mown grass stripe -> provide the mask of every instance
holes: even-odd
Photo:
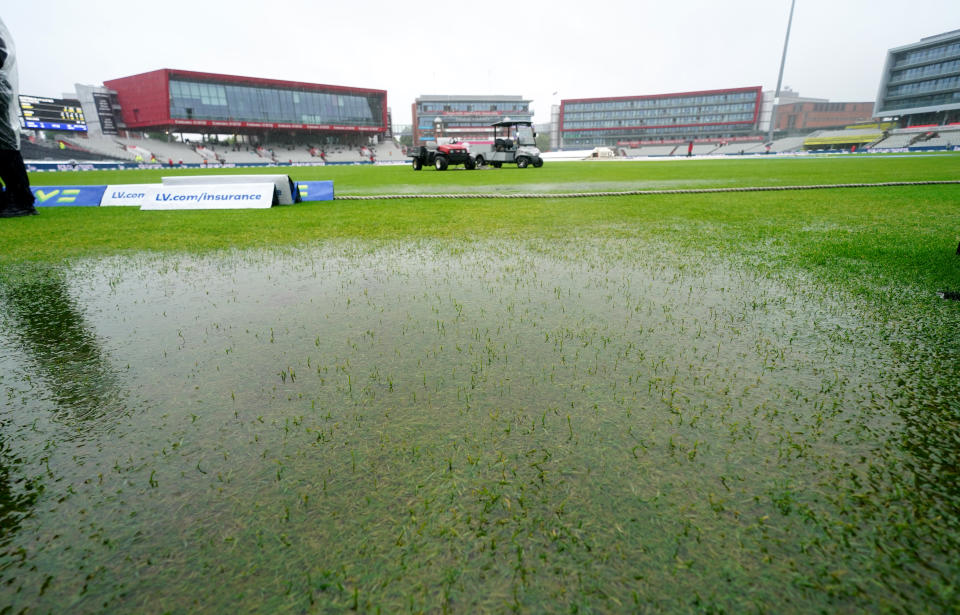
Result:
[[[500,193],[496,192],[480,193],[414,194],[368,195],[348,195],[336,196],[334,200],[367,200],[435,198],[450,199],[520,199],[543,198],[590,198],[620,196],[664,195],[679,194],[698,194],[748,192],[790,191],[808,190],[907,186],[960,184],[960,180],[930,180],[928,181],[910,181],[863,183],[824,184],[780,186],[754,186],[719,188],[614,191],[559,193],[540,192],[536,193]]]

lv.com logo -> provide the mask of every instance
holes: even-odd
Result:
[[[48,192],[37,188],[34,193],[36,200],[42,203],[74,203],[77,197],[80,193],[80,189],[55,189]]]

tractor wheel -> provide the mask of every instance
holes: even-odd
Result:
[[[469,159],[468,157],[468,160],[464,162],[464,165],[467,170],[474,170],[477,166],[476,161],[473,159]]]
[[[480,168],[480,167],[484,166],[485,162],[483,156],[477,156],[475,159],[475,164],[476,168]]]
[[[436,156],[434,165],[437,171],[443,171],[447,169],[448,163],[446,157],[442,156]]]
[[[522,169],[527,167],[529,163],[529,159],[526,157],[520,157],[516,159],[517,168]]]
[[[422,169],[422,160],[419,158],[413,158],[412,161],[412,166],[413,170],[418,171]]]

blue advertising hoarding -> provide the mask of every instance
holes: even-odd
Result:
[[[85,186],[30,186],[36,200],[35,206],[99,206],[107,186],[103,185]]]
[[[323,181],[296,181],[302,201],[328,201],[334,199],[334,188],[332,179]]]

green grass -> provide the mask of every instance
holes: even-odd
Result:
[[[938,299],[936,290],[960,290],[960,184],[783,192],[588,198],[335,201],[247,211],[142,212],[131,208],[44,208],[39,216],[0,222],[0,611],[191,612],[950,612],[960,603],[960,439],[960,303]],[[908,181],[958,179],[957,156],[548,164],[542,168],[414,173],[408,166],[293,169],[295,179],[334,179],[338,194],[567,191]],[[34,174],[35,185],[155,181],[166,172]]]
[[[796,192],[618,197],[585,199],[336,201],[248,211],[141,212],[132,208],[43,208],[41,216],[4,221],[0,228],[0,263],[43,261],[144,251],[197,252],[235,248],[308,245],[333,239],[511,238],[588,236],[656,237],[681,246],[717,250],[778,252],[789,264],[814,267],[829,277],[838,268],[863,268],[864,272],[952,288],[960,286],[952,256],[960,231],[957,219],[957,185]],[[499,190],[503,192],[550,191],[828,184],[957,179],[958,155],[931,157],[897,158],[890,157],[635,163],[556,163],[535,170],[501,169],[414,172],[407,167],[354,167],[298,168],[293,171],[296,180],[333,179],[337,195],[402,192]],[[32,176],[33,185],[158,181],[167,171],[121,171],[78,173],[39,173]]]
[[[159,182],[163,175],[289,173],[294,179],[305,180],[331,179],[335,181],[338,192],[346,194],[366,194],[383,186],[462,187],[498,185],[550,184],[613,183],[627,182],[638,185],[694,182],[697,186],[776,185],[956,179],[955,169],[960,153],[931,156],[818,157],[783,159],[768,159],[761,156],[740,160],[693,160],[687,161],[550,163],[539,169],[481,169],[478,173],[456,168],[439,173],[429,168],[416,173],[407,165],[378,167],[339,165],[315,167],[188,170],[170,169],[125,171],[48,172],[30,174],[33,185],[135,183]]]

